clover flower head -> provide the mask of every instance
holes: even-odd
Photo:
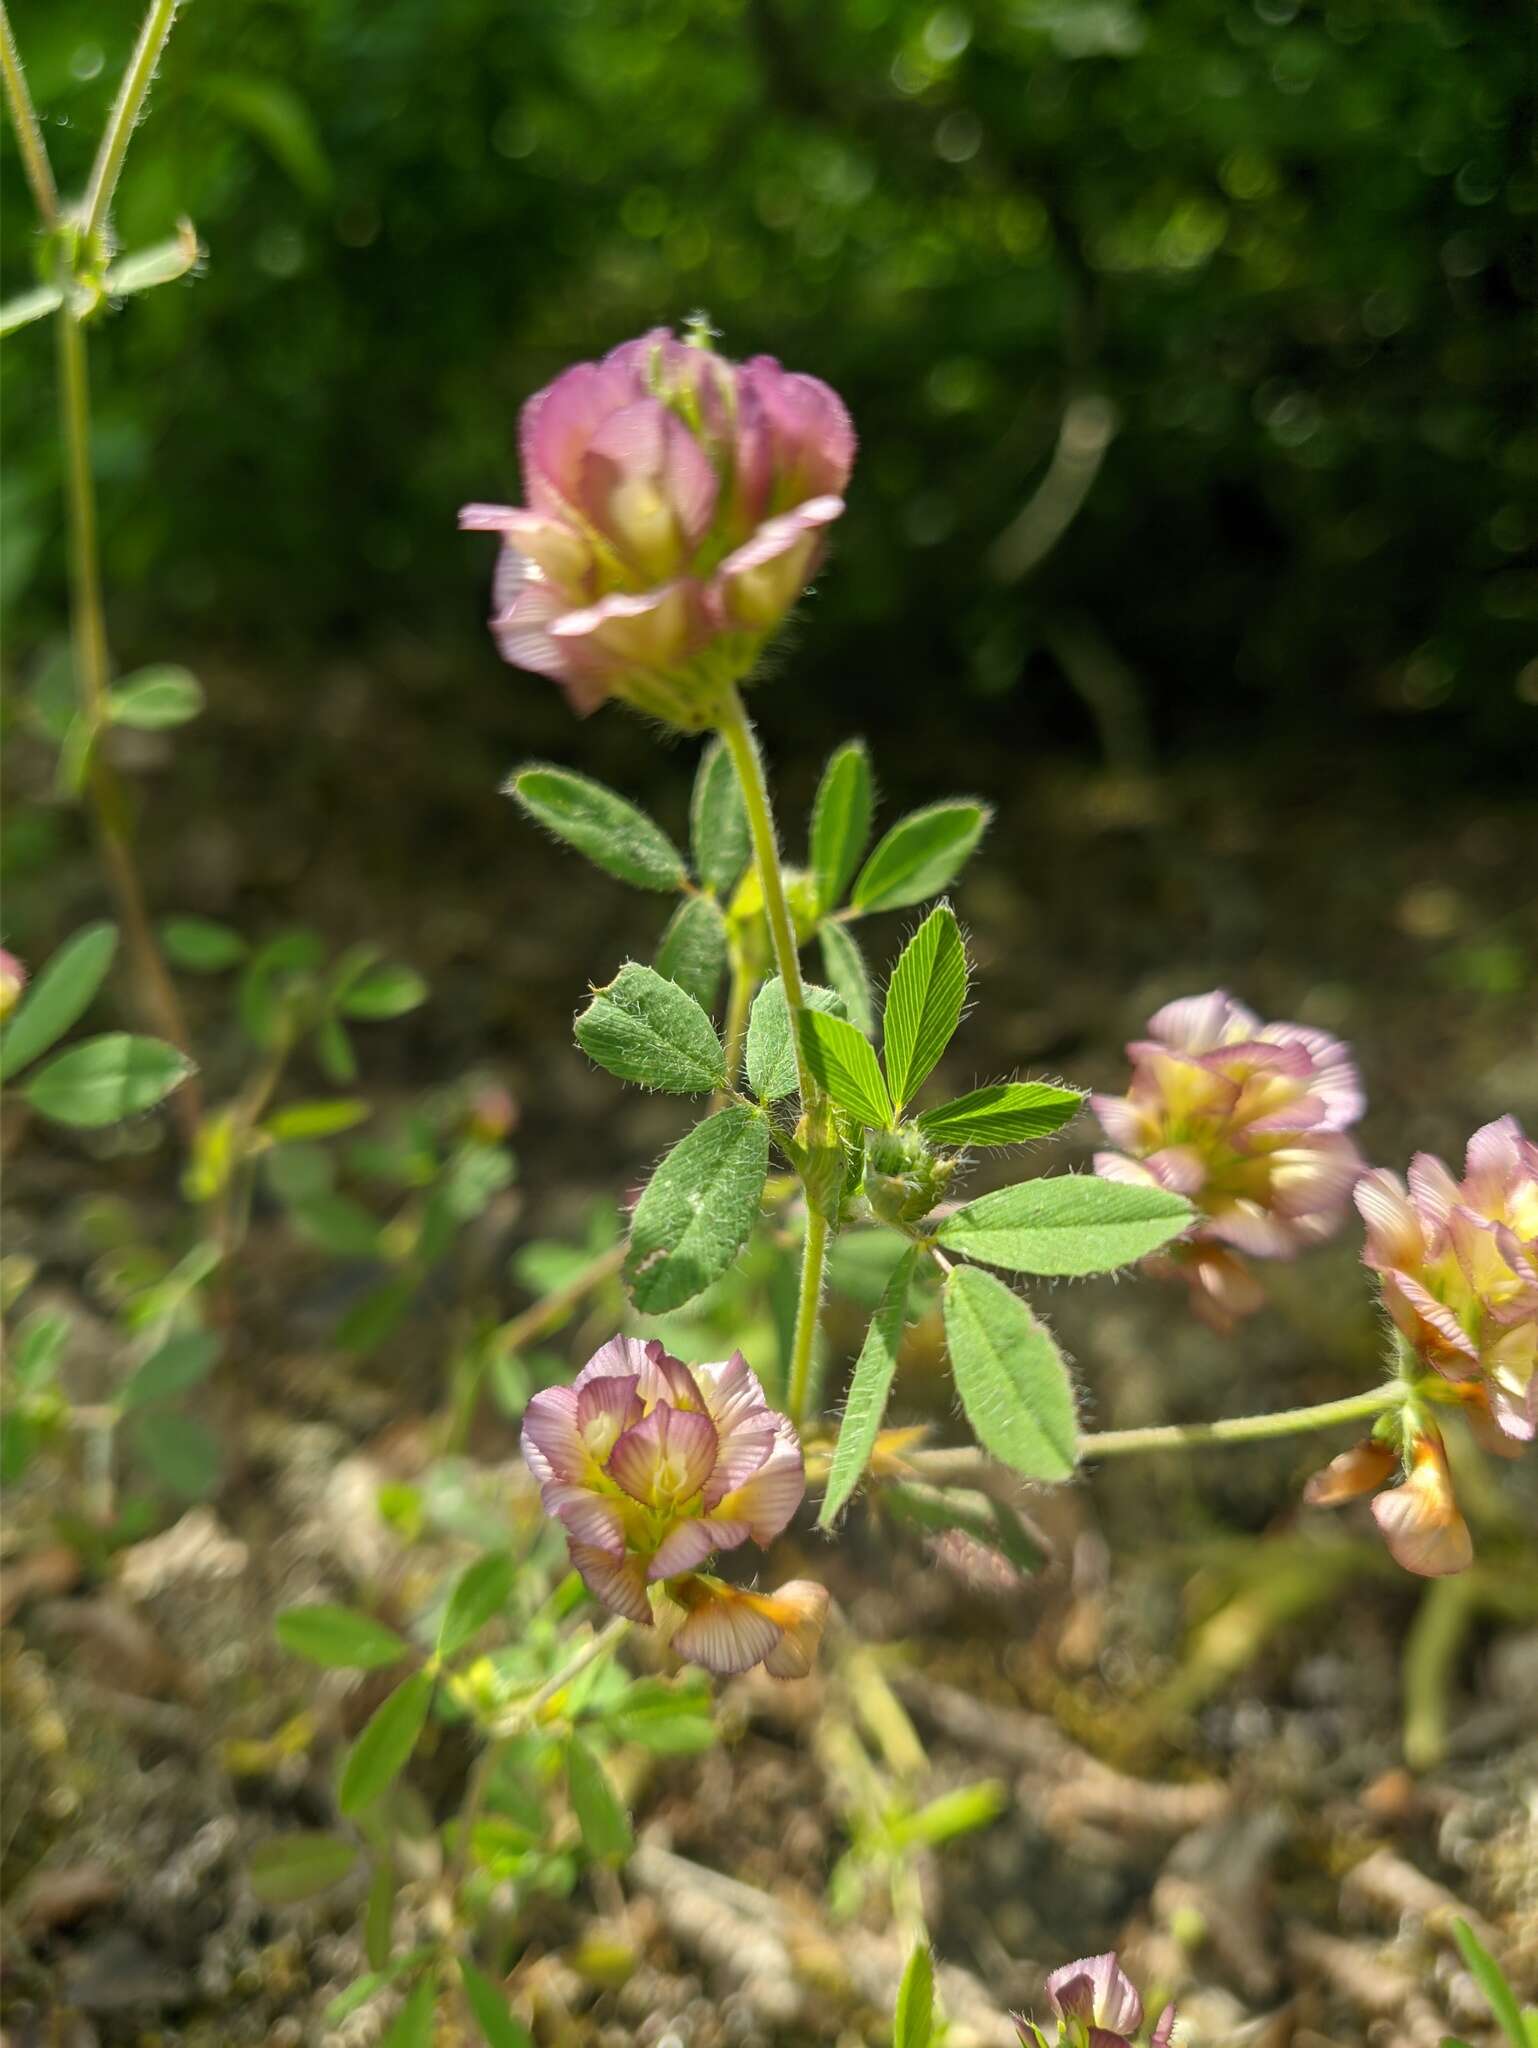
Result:
[[[1449,1576],[1467,1569],[1473,1559],[1472,1538],[1453,1493],[1444,1444],[1439,1432],[1427,1422],[1409,1434],[1405,1459],[1380,1439],[1369,1439],[1340,1454],[1307,1482],[1303,1497],[1309,1505],[1331,1507],[1373,1493],[1372,1513],[1390,1553],[1403,1568],[1420,1576]],[[1389,1488],[1388,1481],[1403,1467],[1403,1483]]]
[[[724,684],[741,679],[802,593],[824,553],[827,527],[839,516],[856,446],[845,406],[828,386],[761,355],[739,365],[660,328],[565,372],[524,406],[520,434],[526,507],[471,504],[460,511],[461,528],[501,534],[491,630],[506,661],[557,680],[581,714],[614,696],[682,730],[711,724]]]
[[[7,950],[0,948],[0,1023],[8,1018],[16,1008],[26,987],[28,977],[24,965]]]
[[[1338,1230],[1364,1162],[1347,1132],[1362,1114],[1364,1099],[1352,1055],[1342,1042],[1318,1030],[1290,1022],[1265,1023],[1221,989],[1169,1003],[1149,1020],[1146,1037],[1126,1047],[1134,1070],[1126,1095],[1093,1094],[1090,1102],[1113,1149],[1096,1154],[1095,1171],[1106,1179],[1162,1187],[1190,1198],[1201,1219],[1183,1242],[1149,1266],[1189,1280],[1198,1311],[1221,1329],[1260,1306],[1261,1296],[1245,1258],[1292,1258]]]
[[[1406,1184],[1388,1170],[1366,1173],[1355,1192],[1367,1228],[1364,1260],[1378,1275],[1384,1305],[1399,1331],[1424,1363],[1449,1382],[1490,1445],[1512,1452],[1538,1435],[1538,1148],[1509,1114],[1480,1128],[1468,1142],[1463,1180],[1457,1181],[1440,1159],[1425,1153],[1414,1157]]]
[[[801,1446],[790,1421],[770,1408],[761,1385],[739,1351],[725,1362],[688,1367],[657,1342],[617,1336],[596,1352],[571,1385],[536,1393],[525,1412],[521,1446],[546,1508],[565,1527],[571,1559],[593,1596],[612,1611],[644,1626],[661,1617],[678,1654],[724,1674],[762,1663],[774,1676],[802,1676],[812,1665],[828,1604],[824,1588],[797,1581],[770,1594],[740,1591],[696,1571],[714,1554],[752,1541],[766,1547],[784,1530],[804,1497],[805,1475]]]
[[[1114,1951],[1066,1964],[1048,1977],[1045,1990],[1058,2024],[1055,2045],[1031,2020],[1015,2019],[1023,2048],[1132,2048],[1145,2016],[1141,1996],[1120,1967]],[[1162,2012],[1150,2038],[1149,2048],[1169,2048],[1176,2016],[1173,2004]]]

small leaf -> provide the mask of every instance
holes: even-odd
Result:
[[[269,1116],[259,1128],[277,1144],[303,1143],[331,1137],[356,1127],[372,1115],[372,1106],[365,1100],[358,1098],[337,1098],[289,1104]]]
[[[899,821],[878,843],[855,883],[851,901],[856,910],[867,913],[904,907],[934,896],[950,884],[978,843],[992,813],[985,805],[969,801],[949,801],[929,806]]]
[[[9,1361],[10,1373],[18,1389],[26,1394],[39,1392],[53,1381],[59,1361],[72,1332],[73,1325],[69,1314],[53,1309],[38,1309],[28,1315],[17,1333]]]
[[[279,1643],[289,1651],[325,1668],[371,1670],[393,1665],[409,1654],[410,1646],[398,1633],[363,1613],[338,1605],[319,1603],[289,1608],[278,1613],[273,1627]]]
[[[150,290],[182,277],[199,262],[203,253],[192,223],[185,217],[178,222],[176,235],[118,258],[110,265],[103,279],[104,292],[113,300]]]
[[[728,938],[725,917],[718,904],[710,896],[696,895],[682,900],[662,935],[655,963],[657,971],[686,991],[707,1014],[714,1008],[728,960]]]
[[[925,1136],[940,1145],[1002,1146],[1016,1144],[1052,1134],[1072,1120],[1084,1101],[1080,1092],[1043,1083],[1010,1082],[981,1087],[921,1115],[915,1121]]]
[[[172,964],[192,972],[217,973],[234,967],[248,956],[248,943],[239,932],[217,921],[200,917],[184,916],[165,919],[160,926],[161,941]]]
[[[344,1816],[353,1817],[374,1803],[397,1778],[409,1760],[424,1725],[432,1697],[433,1681],[428,1672],[420,1671],[407,1678],[378,1708],[349,1751],[339,1783],[338,1804]]]
[[[889,1129],[895,1125],[894,1107],[871,1044],[850,1022],[823,1012],[809,1011],[802,1014],[802,1045],[809,1068],[833,1102],[870,1128]]]
[[[937,1241],[948,1249],[1009,1270],[1042,1275],[1076,1276],[1113,1271],[1145,1256],[1188,1229],[1194,1213],[1186,1199],[1155,1187],[1130,1186],[1085,1175],[1066,1175],[1032,1181],[981,1196],[944,1219],[936,1233]]]
[[[691,1676],[681,1682],[647,1678],[631,1684],[620,1697],[601,1708],[603,1726],[616,1741],[632,1742],[661,1755],[694,1755],[712,1746],[716,1740],[709,1684]]]
[[[843,998],[849,1020],[868,1037],[875,1035],[875,1006],[869,975],[860,948],[845,925],[829,921],[822,925],[818,939],[828,984]]]
[[[39,974],[0,1036],[0,1079],[8,1079],[53,1045],[87,1009],[100,988],[111,965],[118,941],[117,926],[104,922],[84,927],[59,948]]]
[[[477,1632],[508,1606],[518,1567],[507,1552],[493,1552],[473,1562],[460,1577],[446,1606],[439,1632],[437,1650],[444,1659],[455,1655]]]
[[[334,1017],[325,1017],[316,1027],[314,1038],[315,1053],[324,1073],[333,1084],[342,1087],[353,1085],[358,1079],[358,1063],[349,1036],[340,1021]]]
[[[831,1464],[818,1526],[825,1530],[830,1529],[863,1475],[883,1419],[905,1324],[908,1294],[919,1253],[915,1246],[907,1251],[895,1268],[867,1331],[855,1368]]]
[[[338,1006],[341,1014],[351,1019],[374,1021],[394,1019],[420,1006],[428,997],[428,985],[421,975],[403,964],[381,963],[356,979],[341,997]]]
[[[64,304],[64,293],[56,286],[41,286],[14,296],[0,305],[0,338],[55,312]]]
[[[395,1868],[388,1852],[380,1852],[365,1904],[362,1927],[365,1955],[373,1971],[384,1972],[390,1965],[397,1885]]]
[[[248,1879],[257,1898],[268,1905],[286,1905],[317,1895],[338,1883],[351,1872],[359,1852],[356,1844],[344,1838],[316,1832],[299,1832],[271,1837],[253,1847],[247,1864]]]
[[[107,715],[112,723],[145,730],[168,729],[189,722],[204,709],[205,697],[201,686],[189,670],[178,666],[160,665],[135,672],[112,687],[107,694]]]
[[[839,747],[828,761],[814,801],[811,834],[811,867],[818,910],[825,915],[839,903],[868,841],[875,806],[869,757],[863,742],[856,740]]]
[[[948,905],[941,904],[924,919],[898,959],[889,984],[882,1021],[883,1060],[893,1101],[899,1111],[912,1098],[939,1060],[959,1024],[968,986],[966,952],[955,916]]]
[[[22,1092],[31,1107],[54,1121],[81,1128],[102,1128],[155,1106],[194,1071],[193,1063],[174,1047],[162,1041],[120,1032],[89,1039],[56,1055],[27,1082]]]
[[[517,771],[505,788],[533,820],[570,845],[607,872],[636,887],[662,892],[677,891],[688,878],[684,861],[667,836],[644,812],[596,781],[552,766],[533,764]]]
[[[999,1780],[985,1780],[944,1793],[912,1814],[903,1817],[890,1826],[891,1839],[899,1848],[914,1845],[933,1846],[991,1825],[1009,1806],[1008,1788]]]
[[[719,739],[713,739],[702,752],[693,788],[691,804],[691,845],[698,881],[722,900],[727,897],[744,870],[750,853],[750,830],[737,775],[730,757]]]
[[[647,1314],[678,1308],[722,1276],[740,1251],[757,1219],[768,1169],[769,1129],[762,1114],[745,1106],[735,1105],[718,1112],[695,1127],[664,1157],[635,1207],[624,1273],[634,1303]]]
[[[217,1480],[221,1463],[220,1443],[208,1429],[194,1419],[178,1413],[149,1411],[135,1416],[132,1432],[133,1447],[141,1460],[167,1489],[183,1499],[197,1499],[209,1493]]]
[[[411,1990],[391,2026],[380,2043],[380,2048],[433,2048],[437,1987],[435,1977],[431,1973],[421,1979]]]
[[[325,1193],[308,1197],[291,1205],[288,1213],[299,1234],[319,1248],[341,1258],[377,1258],[380,1247],[380,1224],[366,1208],[351,1197],[336,1193]]]
[[[927,1944],[920,1942],[913,1950],[901,1981],[894,2015],[893,2048],[928,2048],[932,2038],[934,2011],[934,1982],[933,1959]]]
[[[1464,1963],[1476,1980],[1494,2016],[1513,2048],[1526,2048],[1527,2030],[1516,1998],[1499,1965],[1479,1941],[1467,1921],[1460,1919],[1453,1922],[1453,1934]]]
[[[489,2048],[534,2048],[532,2037],[510,2012],[503,1993],[468,1960],[460,1958],[459,1967],[467,2002]]]
[[[768,1104],[794,1093],[799,1083],[788,1008],[782,981],[777,975],[763,985],[753,1003],[746,1038],[746,1063],[750,1087],[761,1103]],[[807,1007],[840,1017],[844,1016],[844,1000],[832,990],[809,984],[802,990]]]
[[[168,1338],[136,1371],[123,1388],[118,1404],[125,1412],[177,1397],[202,1381],[217,1362],[221,1347],[219,1337],[207,1331],[188,1331]]]
[[[601,1764],[580,1737],[573,1735],[566,1741],[568,1789],[587,1853],[596,1860],[618,1862],[630,1853],[634,1843],[629,1817]]]
[[[594,1062],[621,1079],[674,1094],[704,1094],[725,1086],[725,1057],[713,1024],[693,996],[654,969],[627,962],[609,986],[596,990],[588,1008],[579,1015],[574,1028],[577,1041]]]
[[[996,1275],[959,1265],[946,1278],[942,1296],[946,1338],[958,1393],[980,1445],[1031,1479],[1066,1480],[1077,1464],[1077,1423],[1072,1389],[1064,1362],[1051,1333]]]

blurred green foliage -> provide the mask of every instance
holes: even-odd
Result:
[[[1116,726],[1128,670],[1161,731],[1276,717],[1338,732],[1354,718],[1415,711],[1501,742],[1538,700],[1538,432],[1530,397],[1536,171],[1524,138],[1530,22],[1461,0],[973,0],[200,0],[178,26],[120,194],[124,243],[152,242],[189,213],[210,250],[206,273],[103,320],[97,344],[98,443],[118,637],[166,653],[218,637],[277,669],[341,636],[411,633],[493,671],[480,629],[490,551],[454,533],[461,500],[517,496],[516,408],[566,361],[703,307],[734,354],[771,350],[845,392],[864,440],[850,511],[794,665],[811,702],[833,679],[855,718],[921,683],[997,694],[1024,682],[1076,732],[1086,728],[1069,681]],[[33,640],[56,620],[63,575],[45,325],[5,343],[6,597]],[[137,20],[135,0],[16,0],[13,14],[62,184],[77,185]],[[1107,398],[1117,428],[1077,519],[1031,574],[1008,581],[993,550],[1046,473],[1072,396]],[[31,283],[23,191],[6,132],[5,288]]]

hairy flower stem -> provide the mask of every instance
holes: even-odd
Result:
[[[103,233],[132,132],[139,117],[181,0],[152,0],[100,142],[84,204],[84,229],[87,242]]]
[[[470,1775],[458,1822],[458,1837],[449,1876],[451,1893],[458,1890],[467,1870],[474,1827],[479,1818],[497,1768],[508,1744],[535,1724],[547,1706],[588,1667],[615,1649],[633,1624],[626,1617],[616,1616],[577,1650],[568,1661],[529,1698],[519,1703],[500,1721]]]
[[[125,792],[104,753],[110,671],[98,549],[96,501],[90,449],[90,398],[85,336],[68,302],[56,314],[61,430],[65,449],[73,635],[81,717],[86,729],[86,785],[108,881],[120,918],[143,1012],[151,1027],[184,1053],[190,1052],[189,1037],[177,993],[158,947],[133,853]],[[201,1092],[192,1076],[169,1099],[188,1146],[195,1140],[201,1117]]]
[[[1368,1419],[1405,1401],[1408,1391],[1403,1381],[1394,1381],[1365,1393],[1331,1402],[1248,1417],[1222,1419],[1208,1423],[1166,1425],[1127,1430],[1086,1433],[1079,1441],[1082,1460],[1170,1449],[1196,1448],[1210,1444],[1256,1441],[1327,1428]]]
[[[830,1234],[828,1222],[818,1209],[808,1203],[796,1318],[786,1390],[786,1414],[799,1431],[806,1412]]]
[[[8,13],[0,0],[0,64],[24,170],[42,229],[49,233],[57,225],[59,208],[57,190],[37,114],[30,97]]]
[[[726,1074],[729,1088],[735,1088],[741,1071],[746,1032],[751,1007],[756,988],[756,978],[742,956],[742,949],[733,942],[729,993],[724,1037]]]

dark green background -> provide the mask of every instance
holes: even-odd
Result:
[[[1534,726],[1538,447],[1533,398],[1532,28],[1525,7],[1408,0],[1029,0],[932,6],[887,0],[191,0],[178,27],[121,189],[120,226],[129,247],[162,237],[185,211],[208,244],[207,271],[102,321],[95,352],[108,559],[119,655],[193,660],[209,646],[297,694],[323,654],[403,640],[431,651],[471,706],[508,687],[480,633],[491,551],[453,530],[461,500],[518,496],[513,437],[519,403],[566,362],[702,307],[737,354],[769,349],[845,393],[863,438],[847,519],[780,686],[836,731],[972,694],[1006,700],[978,728],[1089,750],[1096,720],[1068,670],[1120,704],[1118,747],[1287,733],[1314,747],[1406,737],[1447,775],[1487,764]],[[6,578],[14,663],[57,627],[63,583],[46,324],[5,342]],[[17,0],[12,13],[63,182],[77,185],[138,15],[124,0]],[[1045,472],[1067,395],[1105,393],[1121,424],[1083,514],[1033,577],[1003,586],[987,554]],[[25,197],[6,135],[6,287],[30,282]]]

